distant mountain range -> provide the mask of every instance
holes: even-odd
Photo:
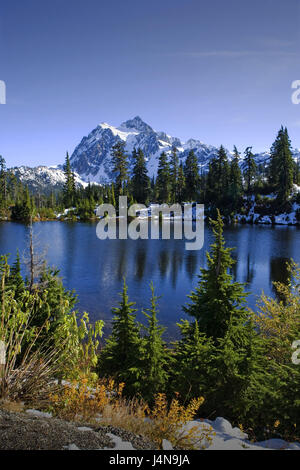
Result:
[[[30,190],[35,193],[41,192],[47,194],[51,193],[51,191],[57,192],[63,188],[65,180],[65,176],[62,168],[57,167],[53,166],[54,167],[41,166],[30,168],[32,167],[22,166],[20,167],[10,168],[10,171],[15,175],[18,180],[27,185]],[[89,184],[84,181],[75,173],[75,181],[77,186],[84,187]]]
[[[76,174],[77,185],[85,186],[88,181],[103,184],[113,180],[111,152],[112,147],[119,141],[126,142],[125,149],[129,156],[129,163],[132,168],[131,152],[135,148],[142,148],[146,158],[149,176],[156,175],[159,155],[164,151],[169,155],[173,146],[177,148],[180,161],[185,161],[187,155],[190,150],[194,151],[198,159],[200,171],[204,173],[208,170],[208,165],[212,158],[216,156],[218,149],[212,145],[208,145],[197,139],[190,139],[185,142],[164,132],[155,130],[138,116],[128,120],[117,127],[104,123],[99,124],[88,136],[84,137],[74,151],[70,159],[72,167]],[[63,165],[52,167],[39,166],[35,168],[21,167],[12,169],[16,176],[23,182],[36,191],[49,188],[60,189],[64,183]],[[270,156],[269,152],[263,152],[255,155],[257,163],[265,166]],[[300,158],[300,149],[293,149],[294,159]],[[228,152],[229,159],[233,156]]]

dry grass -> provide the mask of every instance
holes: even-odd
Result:
[[[60,392],[50,396],[52,413],[61,418],[72,421],[80,421],[93,424],[109,425],[130,431],[137,435],[142,435],[156,444],[158,448],[162,448],[163,439],[169,440],[176,449],[192,449],[202,447],[204,443],[211,440],[212,433],[210,429],[202,430],[197,425],[187,430],[183,426],[193,419],[204,400],[203,398],[194,399],[186,406],[180,404],[177,396],[169,404],[165,394],[156,394],[154,402],[154,406],[150,409],[148,405],[142,400],[135,398],[129,400],[122,397],[123,384],[117,386],[113,380],[100,381],[95,388],[89,388],[87,379],[83,379],[79,382],[75,382],[69,385],[65,385]]]
[[[7,400],[0,400],[0,409],[1,409],[5,411],[19,413],[24,411],[24,403],[20,402],[16,402]]]

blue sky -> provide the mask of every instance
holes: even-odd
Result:
[[[251,144],[256,152],[269,148],[281,124],[287,125],[294,147],[300,147],[300,107],[291,103],[291,82],[300,78],[300,39],[299,34],[300,4],[299,0],[253,0],[248,2],[237,0],[115,0],[111,2],[97,0],[1,0],[0,35],[0,80],[5,80],[7,87],[7,105],[0,105],[0,152],[6,159],[8,166],[63,163],[66,150],[71,153],[80,140],[102,121],[117,125],[129,118],[139,115],[154,128],[186,140],[193,137],[217,146],[223,144],[230,150],[235,143],[241,152]]]

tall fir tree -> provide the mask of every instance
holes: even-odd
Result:
[[[123,195],[123,188],[126,181],[128,177],[128,157],[125,151],[125,147],[126,143],[122,141],[118,141],[112,148],[112,154],[113,172],[115,176],[115,181],[116,197]]]
[[[294,163],[291,150],[291,145],[287,129],[282,126],[278,133],[276,139],[271,148],[271,157],[269,175],[269,181],[275,193],[276,193],[278,202],[284,205],[288,200],[292,192],[293,187],[294,169]]]
[[[198,286],[189,296],[191,303],[183,307],[184,311],[197,319],[200,331],[215,339],[224,337],[227,331],[232,316],[247,318],[247,313],[245,305],[245,300],[247,295],[244,291],[244,285],[235,281],[234,283],[229,270],[233,267],[234,261],[231,256],[232,248],[225,248],[225,241],[223,235],[223,231],[224,224],[218,209],[217,221],[211,220],[214,238],[214,242],[211,246],[211,252],[206,254],[208,267],[201,269]]]
[[[245,151],[245,156],[242,164],[244,179],[245,177],[246,189],[246,190],[249,196],[250,195],[252,191],[253,187],[253,182],[255,178],[256,174],[257,167],[254,159],[254,155],[252,152],[252,147],[247,147]]]
[[[235,145],[234,147],[233,158],[230,165],[230,180],[229,191],[231,203],[233,209],[237,209],[243,193],[243,186],[242,173],[240,167],[240,155]]]
[[[148,321],[148,325],[144,327],[146,334],[144,338],[143,353],[142,373],[144,377],[142,381],[142,393],[144,398],[150,402],[153,398],[155,394],[164,392],[165,390],[168,379],[168,370],[167,372],[169,354],[168,354],[165,343],[161,338],[166,328],[160,327],[157,317],[158,311],[157,307],[158,303],[158,298],[155,294],[153,285],[151,282],[151,307],[142,312],[146,317]]]
[[[176,147],[173,147],[172,149],[170,161],[170,174],[171,190],[171,194],[170,198],[172,203],[176,203],[179,202],[179,164],[178,151]]]
[[[226,206],[229,200],[230,180],[230,168],[227,155],[224,147],[220,146],[217,156],[212,159],[209,165],[209,169],[207,177],[207,181],[206,194],[207,202],[213,207],[219,208]]]
[[[69,208],[73,205],[74,201],[75,193],[75,181],[74,174],[72,171],[70,162],[69,153],[67,152],[64,166],[65,184],[64,182],[63,195],[64,205]]]
[[[183,163],[181,162],[179,167],[178,174],[178,202],[181,203],[184,201],[186,188],[185,187],[185,180]]]
[[[188,154],[186,160],[184,168],[184,172],[186,189],[186,197],[188,201],[192,201],[194,202],[198,200],[199,193],[200,189],[200,185],[199,168],[197,157],[192,149]]]
[[[157,198],[159,203],[163,203],[168,204],[170,200],[170,193],[171,187],[170,189],[171,184],[170,179],[170,167],[166,152],[162,152],[159,158],[158,169],[156,183]]]
[[[120,383],[125,383],[124,392],[129,395],[134,395],[140,389],[141,369],[139,363],[141,356],[142,341],[140,335],[140,328],[136,321],[136,317],[135,312],[138,311],[134,308],[135,302],[129,302],[128,292],[128,288],[124,279],[123,289],[121,295],[121,300],[118,307],[113,309],[114,316],[113,321],[112,332],[110,336],[107,340],[105,346],[100,353],[98,371],[100,376],[114,377]]]
[[[147,173],[148,173],[147,169],[146,162],[143,151],[139,148],[138,150],[134,149],[133,154],[134,165],[131,183],[132,185],[132,194],[134,199],[137,203],[144,204],[149,198],[150,180]]]
[[[5,211],[7,207],[8,192],[7,194],[7,177],[6,164],[5,160],[1,155],[0,158],[0,205]]]

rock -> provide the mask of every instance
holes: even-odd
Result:
[[[163,439],[162,444],[162,449],[165,450],[173,450],[173,446],[172,446],[171,442],[165,439]]]
[[[78,425],[54,418],[45,417],[35,413],[14,413],[0,410],[0,450],[58,450],[75,449],[74,445],[81,450],[91,450],[109,448],[114,448],[114,443],[107,433],[101,429],[82,432],[78,429]]]

